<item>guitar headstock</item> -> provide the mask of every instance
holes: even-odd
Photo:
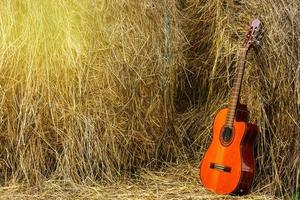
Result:
[[[259,45],[262,35],[262,30],[263,32],[262,25],[262,24],[260,20],[256,19],[252,21],[249,32],[247,34],[246,39],[244,45],[244,47],[248,49],[252,46],[256,46]]]

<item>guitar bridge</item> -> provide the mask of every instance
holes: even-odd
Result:
[[[219,164],[213,163],[211,163],[210,166],[211,169],[214,169],[225,172],[231,172],[231,167],[225,166]]]

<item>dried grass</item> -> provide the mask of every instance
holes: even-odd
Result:
[[[159,145],[162,136],[170,126],[173,110],[172,105],[176,71],[180,64],[181,33],[175,20],[177,14],[174,3],[164,4],[160,1],[105,0],[69,1],[16,0],[1,2],[0,38],[1,56],[0,79],[1,91],[0,112],[1,146],[0,150],[1,166],[1,177],[4,183],[11,180],[16,182],[23,181],[34,184],[50,178],[65,179],[81,182],[87,179],[95,180],[104,179],[111,181],[116,177],[142,166],[154,165],[158,159],[171,160],[176,154],[177,145],[172,141],[167,145]]]
[[[54,181],[47,181],[40,187],[30,187],[19,185],[14,185],[9,187],[5,187],[0,188],[0,193],[1,199],[72,199],[146,199],[150,200],[159,199],[191,199],[205,199],[209,200],[224,199],[263,200],[274,200],[274,197],[258,193],[253,193],[253,194],[241,197],[235,197],[216,195],[207,191],[201,187],[197,180],[198,169],[197,165],[184,164],[182,165],[169,165],[164,167],[160,171],[156,172],[145,170],[139,170],[139,179],[123,180],[118,181],[110,185],[95,184],[91,186],[75,184],[67,181],[62,182]]]
[[[250,1],[188,0],[141,1],[135,0],[91,0],[81,1],[8,0],[0,2],[0,143],[0,178],[3,186],[0,190],[1,198],[72,199],[102,198],[139,199],[180,199],[184,198],[201,199],[230,198],[208,194],[197,183],[197,167],[184,166],[162,172],[147,171],[170,161],[177,164],[182,160],[200,160],[210,141],[212,120],[217,110],[225,105],[231,85],[238,50],[250,20],[257,16],[264,22],[266,31],[261,49],[256,54],[252,51],[249,55],[242,96],[242,100],[247,103],[251,112],[251,121],[257,123],[260,128],[257,149],[257,171],[254,194],[244,198],[255,199],[271,199],[273,195],[286,197],[299,185],[300,93],[299,46],[299,1],[277,0]],[[148,168],[139,175],[140,168]],[[131,180],[135,176],[140,178]]]

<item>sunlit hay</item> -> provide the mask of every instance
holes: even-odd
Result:
[[[75,1],[14,0],[0,2],[0,30],[1,62],[0,69],[1,99],[0,104],[1,150],[1,176],[4,184],[10,181],[21,181],[36,183],[49,178],[66,179],[79,182],[99,179],[111,180],[117,175],[123,174],[142,166],[152,166],[158,159],[171,160],[178,152],[176,137],[170,137],[166,131],[172,128],[173,104],[173,94],[177,69],[180,65],[181,55],[182,35],[177,27],[175,1],[134,1],[130,0],[114,1],[99,0]],[[160,145],[168,138],[168,145]]]
[[[255,182],[255,190],[270,192],[279,196],[290,194],[299,185],[300,159],[299,141],[300,137],[300,98],[299,50],[300,16],[298,10],[300,4],[299,1],[278,0],[274,1],[265,0],[261,1],[219,1],[215,0],[209,1],[194,0],[184,2],[180,8],[185,15],[184,30],[190,42],[186,49],[185,54],[188,69],[181,73],[183,78],[177,94],[177,103],[185,102],[184,106],[177,106],[178,111],[182,113],[179,120],[187,141],[193,147],[199,150],[199,154],[195,151],[196,157],[201,158],[211,138],[211,123],[216,111],[226,105],[233,79],[234,71],[238,57],[238,53],[251,20],[257,17],[264,23],[265,32],[261,45],[261,49],[251,50],[248,58],[241,98],[243,102],[247,104],[251,113],[250,121],[256,123],[260,128],[260,134],[257,141],[257,166]]]

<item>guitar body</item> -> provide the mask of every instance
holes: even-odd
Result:
[[[228,141],[224,142],[223,137],[225,129],[226,118],[228,109],[223,109],[218,112],[214,120],[213,127],[213,139],[206,153],[205,154],[200,166],[200,180],[205,187],[219,194],[246,194],[250,192],[254,176],[254,144],[258,129],[256,125],[247,122],[248,112],[246,105],[238,104],[232,130],[232,137],[228,143]]]

